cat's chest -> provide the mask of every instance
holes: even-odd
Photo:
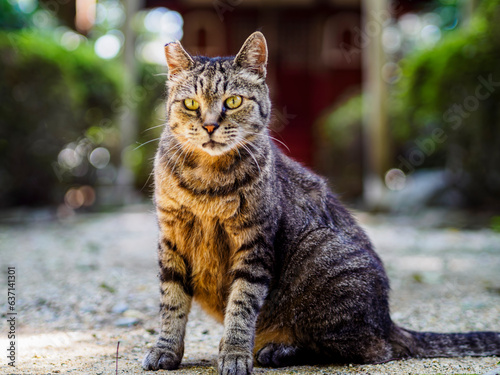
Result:
[[[220,220],[216,218],[199,217],[191,214],[186,216],[186,220],[178,222],[176,237],[177,249],[188,262],[190,266],[191,282],[193,287],[194,297],[204,309],[218,320],[222,321],[230,286],[230,272],[235,244],[234,238],[228,234]]]
[[[196,217],[193,230],[197,232],[197,236],[192,236],[192,242],[188,241],[183,250],[191,265],[191,278],[194,294],[194,298],[201,304],[204,309],[220,321],[222,321],[227,299],[229,293],[230,281],[229,277],[231,266],[231,255],[234,249],[234,241],[227,233],[219,219],[201,218]]]
[[[228,234],[223,222],[219,217],[203,216],[197,215],[195,210],[185,206],[181,207],[169,206],[164,204],[158,211],[160,229],[165,237],[174,243],[177,250],[189,264],[194,297],[202,306],[205,310],[219,320],[223,321],[223,313],[228,295],[230,283],[229,276],[231,265],[232,254],[237,243],[232,235]]]
[[[231,269],[235,261],[234,253],[247,239],[249,233],[247,229],[238,229],[245,220],[240,205],[244,202],[249,203],[244,194],[222,195],[218,196],[196,195],[176,185],[172,179],[164,179],[157,182],[155,194],[159,224],[164,236],[176,245],[177,250],[188,261],[191,271],[191,277],[195,299],[200,303],[205,310],[219,320],[222,321],[231,281]]]

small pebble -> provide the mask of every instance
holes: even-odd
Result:
[[[124,318],[117,319],[114,323],[115,326],[122,327],[129,327],[137,324],[141,321],[137,318],[127,317],[122,317]]]
[[[114,306],[113,307],[111,311],[112,313],[116,313],[119,314],[123,313],[129,309],[129,306],[125,303],[119,303]]]
[[[124,317],[132,318],[136,318],[140,320],[143,320],[144,318],[144,314],[141,312],[137,310],[128,310],[123,313]]]

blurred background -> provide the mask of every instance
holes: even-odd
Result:
[[[179,39],[190,53],[213,56],[234,55],[249,34],[258,29],[265,34],[269,48],[268,80],[274,109],[270,134],[288,147],[285,152],[328,178],[335,191],[352,205],[376,211],[403,212],[411,214],[429,206],[486,213],[487,225],[500,231],[500,4],[498,0],[45,0],[0,0],[0,213],[6,219],[23,209],[41,208],[62,219],[81,211],[97,211],[150,200],[152,159],[165,121],[164,104],[166,72],[163,45]]]

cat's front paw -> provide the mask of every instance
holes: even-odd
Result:
[[[160,369],[171,370],[177,369],[179,367],[182,357],[167,348],[163,348],[155,346],[148,352],[142,362],[142,366],[144,370],[153,370],[155,371]]]
[[[218,364],[219,375],[249,375],[252,373],[253,365],[253,358],[251,352],[247,353],[243,352],[224,351],[219,353]]]

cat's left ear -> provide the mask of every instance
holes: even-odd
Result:
[[[168,68],[168,72],[169,78],[171,78],[182,71],[191,69],[194,65],[194,62],[191,56],[187,53],[179,42],[172,42],[165,45],[165,54],[167,62]]]
[[[257,74],[262,77],[266,77],[266,69],[268,54],[267,46],[265,36],[260,32],[255,32],[249,36],[234,60],[234,64]]]

